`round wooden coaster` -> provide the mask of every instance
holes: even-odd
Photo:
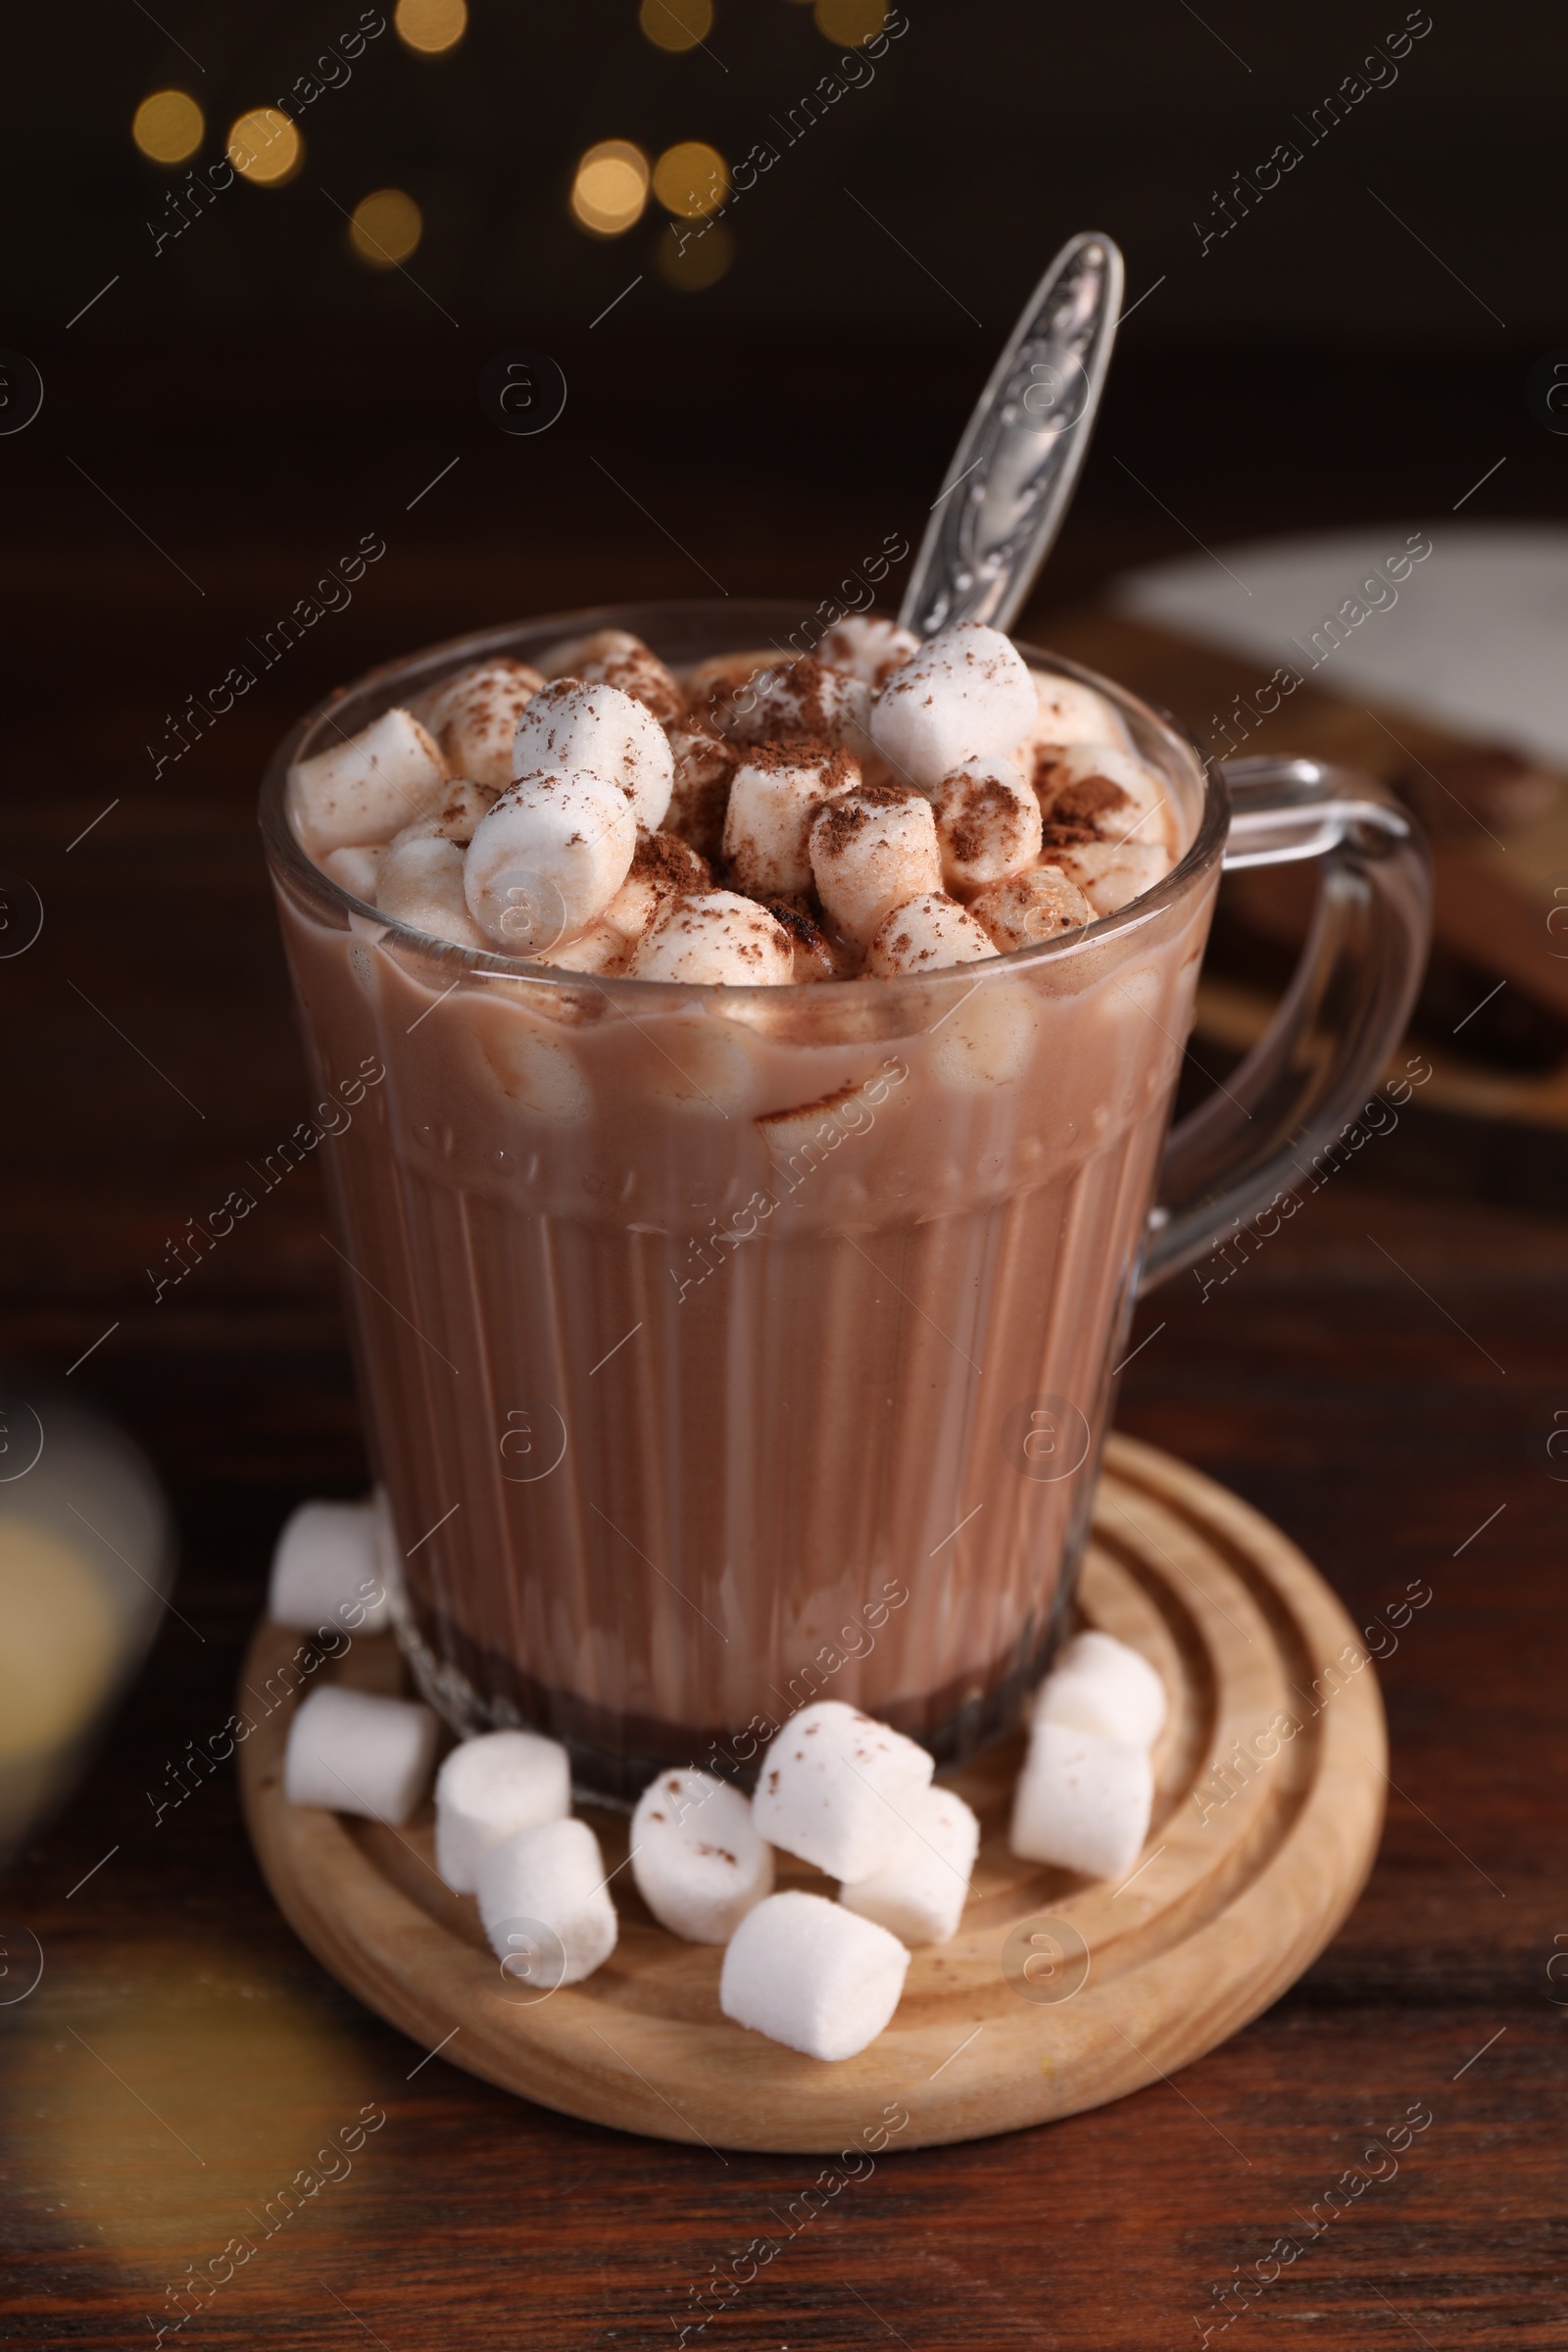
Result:
[[[612,1960],[583,1984],[538,1998],[505,1979],[484,1940],[473,1899],[451,1894],[434,1872],[431,1807],[401,1831],[283,1801],[280,1770],[292,1701],[275,1706],[239,1749],[246,1818],[260,1863],[279,1905],[306,1944],[350,1990],[426,2048],[502,2086],[587,2121],[727,2149],[836,2152],[866,2143],[897,2149],[991,2134],[1091,2108],[1152,2082],[1214,2046],[1271,2003],[1330,1940],[1361,1888],[1375,1853],[1384,1810],[1386,1732],[1373,1669],[1344,1609],[1302,1554],[1253,1509],[1170,1456],[1122,1437],[1109,1440],[1080,1590],[1083,1620],[1135,1644],[1160,1668],[1173,1703],[1155,1757],[1157,1793],[1147,1851],[1123,1884],[1092,1883],[1016,1859],[1005,1833],[1021,1743],[1013,1740],[948,1778],[979,1813],[985,1835],[962,1926],[953,1942],[914,1953],[894,2023],[864,2053],[841,2064],[812,2061],[731,2024],[718,2010],[719,1950],[683,1943],[652,1923],[625,1870],[612,1879],[621,1931]],[[386,1638],[356,1642],[335,1672],[353,1688],[402,1690],[402,1662]],[[256,1632],[242,1681],[261,1691],[299,1641],[268,1620]],[[627,1817],[590,1810],[610,1870],[626,1857]],[[829,1886],[814,1871],[780,1854],[779,1885]]]

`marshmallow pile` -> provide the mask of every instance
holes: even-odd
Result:
[[[757,985],[918,973],[1006,953],[1089,924],[1151,889],[1170,867],[1174,826],[1158,778],[1137,756],[1117,714],[1092,688],[1030,668],[1007,637],[980,623],[962,622],[922,643],[894,622],[852,614],[828,631],[815,658],[720,657],[677,676],[637,637],[607,629],[554,648],[537,669],[508,658],[477,664],[292,767],[288,783],[293,825],[324,872],[368,906],[427,936],[577,972],[677,982]]]
[[[684,1941],[722,1947],[719,2007],[735,2023],[817,2060],[840,2061],[861,2052],[893,2020],[913,1949],[949,1942],[959,1928],[980,1844],[980,1821],[957,1793],[933,1784],[933,1757],[916,1742],[842,1701],[817,1700],[788,1719],[764,1753],[754,1796],[697,1769],[666,1769],[646,1788],[631,1818],[629,1862],[638,1892],[657,1923]],[[446,1755],[434,1777],[435,1867],[452,1892],[471,1897],[505,1975],[517,1970],[537,1997],[592,1975],[615,1950],[619,1923],[599,1839],[572,1812],[569,1754],[557,1740],[511,1729],[465,1740]],[[1164,1685],[1140,1652],[1092,1631],[1070,1641],[1035,1698],[1027,1761],[1016,1788],[1010,1840],[1015,1854],[1098,1878],[1125,1874],[1146,1842],[1153,1790],[1150,1751],[1166,1719]],[[297,1707],[287,1741],[283,1782],[287,1800],[402,1826],[428,1792],[440,1727],[426,1706],[325,1685]],[[270,1605],[280,1622],[316,1629],[332,1619],[375,1545],[375,1506],[309,1503],[293,1516],[277,1545]],[[775,1885],[775,1853],[793,1856],[837,1882],[836,1895]]]

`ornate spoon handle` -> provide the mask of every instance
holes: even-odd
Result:
[[[1124,283],[1123,258],[1113,240],[1095,231],[1075,236],[1057,255],[1033,293],[967,424],[931,515],[899,617],[924,638],[959,620],[978,619],[1004,631],[1022,606],[1066,512],[1088,446],[1118,322]]]

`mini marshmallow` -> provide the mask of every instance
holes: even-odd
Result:
[[[439,1731],[436,1715],[423,1705],[328,1685],[316,1690],[298,1706],[289,1730],[284,1761],[284,1794],[289,1803],[350,1813],[393,1826],[404,1824],[421,1800],[427,1787]]]
[[[999,951],[982,925],[955,900],[940,892],[923,894],[890,910],[878,925],[867,948],[864,968],[870,974],[889,977],[931,970],[995,956]]]
[[[1123,842],[1094,842],[1051,851],[1062,870],[1085,897],[1097,915],[1108,915],[1154,887],[1170,869],[1171,860],[1165,850],[1156,844],[1134,840]]]
[[[1037,944],[1089,924],[1095,919],[1095,908],[1075,883],[1056,865],[1042,865],[989,886],[972,900],[968,909],[1003,953]]]
[[[830,918],[863,951],[884,916],[893,907],[942,888],[941,857],[931,804],[919,795],[896,786],[865,785],[833,799],[813,819],[808,837],[811,867],[818,896]]]
[[[767,897],[762,903],[789,936],[793,951],[793,980],[797,985],[851,976],[856,967],[853,956],[841,951],[822,931],[803,895]]]
[[[736,690],[724,731],[737,740],[752,743],[803,740],[855,749],[864,740],[870,709],[870,691],[864,679],[828,667],[809,656],[794,662],[758,672]]]
[[[979,622],[961,622],[930,639],[893,673],[873,706],[869,724],[872,740],[900,776],[928,792],[956,768],[975,759],[1009,755],[1031,732],[1039,711],[1033,676],[1005,635]]]
[[[435,1781],[436,1865],[443,1880],[455,1892],[471,1893],[476,1888],[480,1864],[489,1848],[514,1832],[568,1816],[571,1798],[569,1758],[559,1741],[523,1731],[500,1731],[464,1741],[446,1756]]]
[[[538,670],[513,660],[501,659],[462,672],[430,698],[427,721],[438,735],[447,763],[454,772],[500,792],[514,779],[513,747],[517,722],[524,709],[546,682]]]
[[[1037,708],[1031,742],[1036,746],[1061,746],[1088,743],[1125,746],[1126,736],[1121,720],[1107,701],[1095,690],[1071,678],[1043,671],[1033,671]]]
[[[789,935],[770,913],[749,898],[722,890],[677,897],[667,905],[634,950],[627,969],[630,977],[692,984],[780,985],[793,978],[794,951]]]
[[[636,848],[637,826],[632,804],[618,787],[587,772],[568,774],[540,773],[524,776],[504,793],[476,829],[466,858],[464,881],[467,909],[488,937],[515,956],[553,947],[599,915],[625,880]]]
[[[697,723],[725,736],[729,735],[734,698],[755,677],[777,666],[775,652],[761,648],[708,658],[678,673],[678,681],[688,698],[689,723]]]
[[[811,886],[812,872],[808,842],[811,824],[820,805],[861,784],[859,765],[848,753],[803,742],[789,745],[760,745],[741,760],[732,776],[723,832],[722,855],[738,887],[758,896],[802,894]]]
[[[671,800],[664,821],[667,828],[679,834],[707,859],[715,860],[720,857],[730,781],[740,755],[737,747],[695,719],[670,727],[669,737],[674,766]]]
[[[994,758],[969,761],[940,781],[931,795],[946,881],[950,890],[969,895],[1033,864],[1042,850],[1042,823],[1039,800],[1008,760]]]
[[[875,692],[880,690],[894,670],[918,651],[922,642],[915,632],[890,619],[856,613],[847,615],[827,630],[817,650],[819,660],[831,667],[843,669],[865,680]]]
[[[686,712],[686,698],[669,670],[642,640],[623,630],[606,629],[555,646],[543,659],[547,678],[568,676],[587,683],[609,683],[644,705],[662,724],[668,725]]]
[[[757,1836],[749,1801],[732,1786],[701,1772],[679,1769],[662,1773],[642,1794],[633,1816],[630,1840],[632,1872],[640,1893],[660,1924],[687,1941],[725,1944],[748,1912],[772,1891],[774,1874],[772,1849]]]
[[[674,760],[663,729],[644,705],[612,685],[561,678],[545,686],[530,702],[517,723],[513,754],[513,776],[519,779],[539,770],[562,774],[582,770],[622,791],[632,806],[635,821],[653,830],[660,826],[670,802]]]
[[[401,829],[390,846],[394,849],[407,839],[438,837],[466,848],[478,824],[496,803],[498,792],[461,775],[450,779],[439,801],[423,816]]]
[[[557,969],[602,976],[614,976],[622,972],[630,953],[625,934],[602,917],[554,948],[534,952],[533,960]]]
[[[1050,830],[1047,839],[1066,845],[1091,838],[1113,842],[1128,840],[1166,846],[1165,802],[1161,784],[1152,769],[1130,752],[1102,744],[1078,744],[1042,751],[1036,758],[1031,780]]]
[[[606,906],[600,919],[616,932],[628,946],[642,938],[674,897],[702,894],[712,886],[709,863],[675,833],[640,831],[627,878]]]
[[[521,1922],[537,1923],[553,1933],[563,1947],[565,1961],[558,1983],[567,1984],[582,1981],[607,1959],[616,1943],[618,1921],[609,1890],[599,1842],[586,1823],[575,1819],[556,1819],[511,1833],[485,1851],[478,1866],[476,1889],[481,1920],[493,1948],[502,1959],[508,1958],[507,1928]]]
[[[300,839],[315,857],[339,846],[385,841],[405,825],[426,813],[445,786],[447,769],[439,748],[424,726],[408,710],[393,708],[351,738],[339,741],[290,768],[287,794],[289,810]]]
[[[871,1877],[841,1888],[838,1901],[856,1914],[876,1922],[910,1947],[949,1941],[959,1925],[979,1845],[980,1824],[972,1809],[951,1789],[932,1788],[906,1803],[908,1830],[890,1859]]]
[[[465,851],[451,840],[411,828],[411,837],[398,839],[386,852],[378,871],[376,903],[378,910],[416,930],[466,947],[487,949],[490,943],[469,916],[465,895]]]
[[[882,1867],[902,1838],[910,1801],[930,1786],[934,1762],[928,1750],[843,1701],[820,1700],[801,1710],[779,1729],[763,1757],[752,1809],[759,1836],[850,1884],[868,1878]]]
[[[1104,1738],[1057,1722],[1042,1721],[1033,1728],[1025,1766],[1016,1785],[1009,1844],[1015,1854],[1096,1878],[1120,1877],[1130,1870],[1147,1840],[1154,1785],[1149,1752],[1143,1744]]]
[[[1036,1696],[1032,1718],[1036,1723],[1054,1722],[1073,1730],[1151,1747],[1163,1728],[1167,1712],[1166,1689],[1158,1673],[1140,1651],[1102,1633],[1086,1630],[1066,1643]]]
[[[383,844],[342,846],[323,854],[318,861],[322,871],[342,888],[365,903],[374,906],[378,870],[384,852]]]
[[[909,1961],[908,1949],[884,1928],[815,1894],[791,1890],[766,1897],[743,1919],[725,1952],[718,1990],[721,2011],[740,2025],[806,2055],[827,2061],[841,2061],[861,2052],[890,2023],[900,2000]]]
[[[267,1613],[279,1625],[311,1632],[345,1626],[367,1634],[380,1634],[388,1624],[387,1599],[381,1570],[374,1500],[356,1502],[314,1500],[300,1504],[284,1523],[272,1554]]]

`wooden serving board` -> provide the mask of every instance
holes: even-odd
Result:
[[[1123,1437],[1109,1439],[1079,1596],[1084,1620],[1137,1645],[1159,1667],[1173,1700],[1156,1757],[1157,1796],[1146,1854],[1120,1887],[1021,1862],[1007,1850],[1006,1824],[1021,1743],[1011,1740],[948,1778],[981,1815],[984,1837],[963,1924],[952,1943],[915,1952],[893,2025],[861,2055],[837,2065],[810,2060],[732,2025],[718,2010],[719,1950],[683,1943],[651,1921],[625,1869],[612,1878],[621,1933],[611,1961],[584,1983],[536,1999],[501,1976],[470,1898],[452,1895],[435,1874],[430,1805],[402,1831],[284,1802],[280,1771],[290,1708],[276,1707],[239,1750],[246,1820],[265,1876],[296,1933],[345,1986],[420,2044],[476,2075],[569,2115],[642,2133],[733,2149],[838,2152],[902,2110],[892,2149],[959,2140],[1029,2126],[1107,2102],[1171,2073],[1233,2034],[1274,2000],[1334,1936],[1369,1874],[1384,1815],[1386,1735],[1374,1671],[1342,1605],[1302,1554],[1257,1512],[1173,1457]],[[401,1659],[389,1637],[357,1642],[336,1670],[347,1685],[385,1691],[403,1688]],[[298,1636],[264,1620],[252,1642],[242,1681],[259,1689],[296,1647]],[[626,1855],[628,1818],[586,1807],[612,1871]],[[812,1869],[780,1854],[779,1884],[831,1887]]]

